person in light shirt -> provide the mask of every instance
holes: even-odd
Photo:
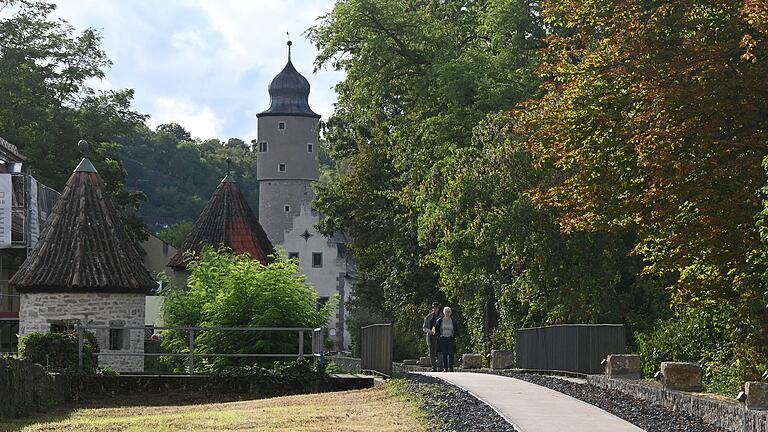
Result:
[[[442,354],[443,362],[443,372],[454,372],[454,365],[456,346],[456,336],[459,327],[456,321],[452,316],[452,311],[450,307],[443,308],[443,317],[437,320],[436,325],[436,333],[439,337],[440,350]]]

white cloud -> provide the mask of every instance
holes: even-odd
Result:
[[[179,100],[167,97],[156,97],[154,100],[154,109],[149,122],[151,127],[155,127],[160,124],[170,123],[174,122],[182,125],[190,132],[193,137],[202,138],[209,138],[218,136],[217,128],[220,122],[217,116],[211,108],[207,106],[197,106],[193,102],[186,100]]]
[[[132,88],[136,90],[134,106],[138,111],[150,114],[153,120],[162,123],[173,121],[202,137],[239,137],[247,141],[255,138],[256,113],[268,107],[267,85],[282,68],[286,60],[285,32],[289,31],[294,42],[292,56],[294,65],[311,82],[310,106],[324,117],[331,115],[336,97],[333,87],[344,75],[339,72],[323,70],[312,74],[316,49],[301,34],[316,22],[317,17],[331,10],[334,0],[168,0],[161,2],[146,0],[79,0],[61,2],[57,14],[79,29],[90,27],[98,28],[103,36],[103,47],[115,64],[107,73],[108,81],[100,83],[99,88]]]

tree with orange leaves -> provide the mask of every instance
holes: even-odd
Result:
[[[643,0],[608,0],[594,3],[577,0],[545,1],[543,16],[554,31],[549,38],[541,71],[548,95],[525,105],[515,114],[523,120],[517,132],[523,136],[538,165],[554,169],[558,174],[529,193],[537,203],[561,208],[560,226],[566,231],[633,231],[639,236],[634,252],[647,262],[646,271],[676,277],[669,293],[680,316],[693,313],[728,330],[736,344],[722,355],[722,362],[745,362],[745,376],[768,364],[766,348],[768,321],[762,275],[764,250],[754,219],[763,206],[758,192],[767,181],[762,162],[768,153],[768,55],[765,1],[677,0],[658,2]]]

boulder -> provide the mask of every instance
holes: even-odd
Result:
[[[747,382],[745,385],[745,391],[747,398],[745,403],[747,409],[754,410],[768,410],[768,383],[758,382]]]
[[[420,359],[405,359],[402,361],[402,365],[405,366],[418,366],[420,363]]]
[[[490,368],[494,370],[505,369],[510,369],[514,367],[515,361],[515,356],[514,351],[508,350],[491,350]]]
[[[700,391],[702,388],[702,370],[701,366],[695,363],[677,362],[662,362],[661,367],[661,371],[663,375],[664,389],[686,391]]]
[[[606,373],[609,378],[640,379],[642,371],[641,368],[641,360],[639,355],[631,354],[612,354],[607,356]]]
[[[477,369],[482,367],[483,363],[483,356],[480,354],[468,353],[462,355],[462,369]]]
[[[420,357],[418,361],[418,365],[422,367],[431,367],[431,361],[429,357]]]

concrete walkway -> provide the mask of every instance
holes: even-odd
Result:
[[[643,432],[640,428],[592,405],[550,389],[518,379],[490,374],[466,372],[443,373],[423,372],[422,374],[439,378],[466,390],[492,407],[503,416],[521,432]]]

